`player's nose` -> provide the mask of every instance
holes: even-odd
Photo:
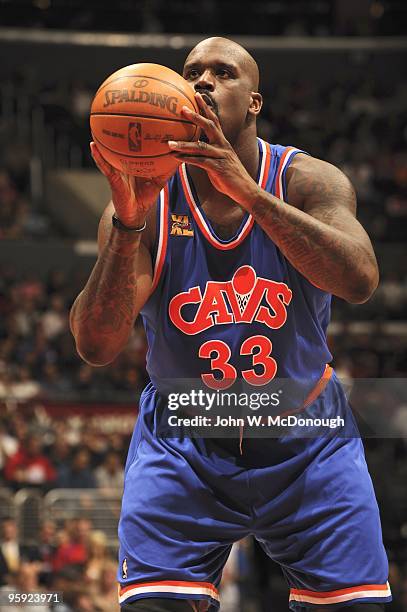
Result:
[[[207,70],[203,71],[199,77],[194,84],[195,91],[200,92],[198,91],[205,90],[214,91],[215,85],[215,79],[214,75],[211,70],[207,69]]]

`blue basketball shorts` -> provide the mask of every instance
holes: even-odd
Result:
[[[234,542],[252,534],[268,555],[280,565],[290,587],[289,608],[295,611],[317,609],[324,605],[342,608],[357,602],[388,602],[392,600],[388,581],[388,563],[383,545],[378,507],[365,460],[363,447],[354,418],[341,385],[334,374],[321,394],[303,413],[305,417],[342,415],[345,423],[341,430],[307,439],[291,435],[270,439],[244,440],[242,457],[219,446],[216,439],[170,438],[163,439],[157,436],[157,405],[161,399],[151,383],[143,392],[140,404],[140,413],[130,445],[125,472],[125,484],[119,528],[119,602],[123,604],[142,598],[174,598],[206,601],[212,611],[219,608],[219,586],[222,570]]]

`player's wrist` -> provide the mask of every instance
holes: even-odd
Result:
[[[141,232],[145,230],[147,225],[145,217],[143,220],[140,219],[124,220],[118,216],[116,212],[112,216],[112,227],[120,232],[133,233],[137,233]]]
[[[256,203],[264,194],[264,190],[255,183],[245,191],[242,190],[238,203],[242,209],[252,214]]]
[[[114,220],[112,215],[112,228],[110,238],[108,242],[108,250],[114,253],[126,256],[130,256],[136,253],[139,248],[144,232],[143,227],[144,221],[141,225],[127,226],[115,214],[114,216],[116,220]],[[139,223],[138,219],[135,223]],[[125,227],[127,229],[121,229]]]

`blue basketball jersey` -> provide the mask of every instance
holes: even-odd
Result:
[[[328,606],[339,607],[357,602],[389,602],[392,596],[387,582],[388,566],[382,540],[379,514],[357,427],[340,382],[326,363],[332,359],[325,340],[330,311],[330,296],[313,285],[295,270],[252,217],[246,213],[237,234],[228,240],[219,240],[203,210],[184,164],[160,194],[155,265],[152,292],[142,311],[149,346],[147,364],[151,381],[141,395],[140,410],[127,457],[119,532],[120,545],[118,574],[120,605],[144,598],[180,599],[207,602],[211,611],[219,608],[219,587],[222,570],[234,542],[253,534],[271,559],[280,564],[290,586],[290,609],[294,612]],[[176,435],[162,435],[167,405],[165,380],[198,379],[207,387],[222,390],[243,382],[256,387],[283,379],[306,380],[313,390],[305,402],[297,403],[302,417],[320,420],[321,416],[342,418],[343,427],[310,436],[294,428],[275,438],[247,439],[240,430],[240,456],[236,442],[228,446],[223,439],[193,435],[186,427],[174,428]],[[259,142],[260,160],[257,180],[260,186],[283,201],[286,197],[285,174],[298,149]]]
[[[250,214],[246,213],[237,234],[228,240],[221,240],[214,231],[202,208],[184,163],[160,195],[157,217],[158,224],[155,268],[152,294],[142,310],[148,342],[147,369],[154,386],[159,390],[164,379],[199,379],[212,389],[226,389],[237,379],[244,379],[249,385],[265,385],[276,377],[294,380],[305,380],[311,385],[319,379],[331,357],[326,340],[326,329],[329,321],[331,296],[313,285],[293,267]],[[269,144],[258,138],[259,154],[258,185],[284,201],[286,197],[285,177],[287,169],[296,154],[303,152],[295,148]]]

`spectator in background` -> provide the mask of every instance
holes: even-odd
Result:
[[[49,272],[46,284],[46,292],[49,296],[55,293],[57,293],[64,296],[66,292],[69,291],[72,281],[67,278],[66,270],[59,268],[54,268]]]
[[[18,449],[18,442],[16,438],[10,434],[6,425],[1,419],[0,422],[0,471],[2,470],[9,457],[14,455]],[[4,396],[1,388],[2,380],[2,365],[0,362],[0,398],[8,396],[6,391]]]
[[[56,537],[56,525],[53,521],[47,520],[41,524],[39,535],[39,541],[33,553],[31,554],[30,559],[38,562],[39,572],[39,582],[43,585],[48,587],[51,585],[53,576],[52,567],[52,563],[57,550]]]
[[[41,391],[41,386],[33,377],[30,367],[22,365],[14,368],[15,373],[14,378],[10,383],[8,387],[8,397],[18,401],[26,401],[39,396]]]
[[[100,579],[97,585],[96,584],[90,587],[95,612],[111,612],[118,610],[117,593],[117,566],[115,562],[111,561],[105,561],[102,567]]]
[[[77,612],[74,606],[77,593],[82,590],[83,586],[82,583],[83,579],[81,566],[67,565],[65,567],[57,572],[53,572],[52,577],[51,591],[63,593],[63,603],[54,606],[53,612]]]
[[[96,469],[95,474],[98,487],[104,489],[102,488],[110,489],[110,488],[123,490],[124,477],[123,470],[120,456],[114,452],[109,452],[106,457],[103,463]]]
[[[47,309],[41,317],[41,323],[46,340],[52,340],[68,329],[68,312],[62,296],[58,294],[53,294],[50,299],[50,302]]]
[[[15,305],[14,321],[16,326],[16,332],[21,337],[30,337],[34,335],[38,323],[40,319],[40,315],[36,298],[30,297],[22,298],[21,293],[17,291],[16,299],[19,301]]]
[[[90,521],[86,519],[74,519],[65,522],[64,530],[58,533],[59,543],[57,546],[52,562],[53,572],[59,572],[68,566],[73,566],[82,572],[86,564],[88,556],[88,546],[91,527]]]
[[[100,432],[93,424],[88,422],[83,427],[81,433],[81,442],[82,446],[86,447],[90,455],[90,464],[92,468],[98,465],[105,459],[106,453],[108,450],[108,445],[104,437],[100,433]]]
[[[12,575],[18,571],[22,557],[22,551],[18,539],[18,532],[17,525],[14,519],[10,518],[5,518],[2,522],[1,526],[0,551],[0,584],[8,584]]]
[[[73,603],[73,610],[76,612],[95,612],[94,605],[91,597],[85,589],[77,594],[75,596]]]
[[[101,577],[103,568],[108,559],[107,546],[107,539],[105,533],[99,530],[94,530],[89,534],[88,545],[88,550],[86,566],[84,573],[86,580],[93,586],[97,585]]]
[[[5,170],[0,170],[0,239],[15,239],[23,235],[28,212],[28,206],[26,201],[22,198],[13,184],[8,174]]]
[[[28,301],[32,301],[37,305],[41,305],[45,297],[45,287],[43,282],[35,271],[31,271],[24,273],[24,274],[21,280],[16,280],[15,286],[16,290],[16,297],[17,299],[16,306],[19,306],[23,302]]]
[[[44,453],[42,443],[39,437],[35,434],[29,434],[19,448],[18,451],[7,460],[4,470],[5,479],[13,488],[17,488],[27,486],[37,486],[46,489],[50,488],[53,484],[56,478],[56,473],[54,468],[49,460]]]
[[[386,318],[404,319],[406,314],[407,296],[407,289],[402,280],[401,275],[394,271],[388,274],[381,282],[377,290],[376,298],[379,302],[383,313]]]
[[[13,582],[9,587],[12,592],[19,593],[36,592],[41,593],[45,592],[39,583],[39,565],[35,563],[24,562],[19,565],[18,570],[15,574]],[[20,603],[15,605],[7,605],[7,612],[32,612],[33,608],[33,603]],[[51,612],[52,609],[49,603],[40,603],[35,605],[36,612]]]
[[[239,586],[239,576],[238,559],[240,542],[236,542],[233,546],[227,561],[224,567],[222,575],[222,583],[220,589],[220,594],[222,598],[222,610],[225,612],[235,612],[241,609],[241,600]]]
[[[91,394],[93,387],[94,380],[96,375],[93,368],[87,364],[83,363],[79,367],[76,373],[76,377],[74,383],[76,389],[87,394]]]
[[[73,454],[72,463],[64,473],[60,475],[56,483],[57,487],[74,489],[85,488],[96,488],[96,479],[90,465],[90,455],[89,450],[85,447],[81,447]]]
[[[57,475],[55,480],[58,482],[63,481],[67,474],[68,473],[71,460],[71,447],[64,434],[57,436],[56,435],[52,445],[48,448],[47,453],[52,460]]]
[[[64,400],[64,396],[72,391],[72,385],[68,378],[62,373],[58,364],[56,363],[50,362],[44,364],[40,375],[41,379],[41,389],[42,397],[57,397]]]

